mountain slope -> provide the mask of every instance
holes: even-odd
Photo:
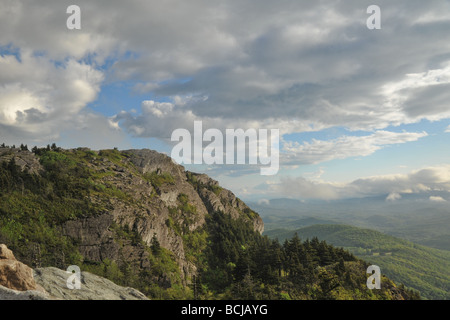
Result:
[[[261,217],[231,192],[206,175],[189,172],[165,155],[149,150],[106,150],[94,151],[84,148],[65,150],[54,146],[45,148],[33,148],[32,152],[22,148],[0,148],[0,241],[7,244],[21,261],[35,268],[51,266],[64,269],[69,265],[79,265],[81,270],[102,276],[122,286],[133,287],[153,299],[219,298],[230,299],[248,298],[257,299],[406,299],[417,298],[414,294],[397,287],[387,278],[382,291],[370,291],[366,286],[366,264],[348,253],[320,242],[300,243],[294,239],[290,243],[282,245],[260,235],[264,227]]]
[[[217,182],[204,175],[189,173],[165,155],[151,150],[108,150],[94,151],[84,148],[65,150],[55,147],[36,149],[32,152],[11,148],[0,148],[1,173],[0,178],[0,239],[11,247],[20,259],[33,267],[45,266],[81,265],[86,270],[108,277],[124,285],[143,285],[147,294],[168,298],[180,297],[186,294],[186,289],[197,269],[197,256],[206,242],[206,234],[203,230],[209,210],[217,210],[251,225],[254,231],[261,233],[263,229],[262,219],[229,191],[219,187]]]
[[[310,220],[318,220],[316,224],[343,224],[380,231],[415,243],[439,249],[450,251],[450,208],[447,201],[431,201],[430,198],[438,196],[444,199],[449,198],[447,193],[434,191],[430,193],[424,192],[419,195],[403,194],[401,199],[394,201],[386,201],[386,196],[372,197],[352,199],[305,201],[289,199],[272,199],[268,202],[258,203],[248,203],[252,208],[260,213],[265,223],[266,230],[280,228],[295,229],[311,225]]]
[[[303,239],[317,237],[332,244],[349,250],[360,258],[371,263],[379,265],[382,271],[397,282],[420,291],[422,296],[429,299],[450,299],[450,255],[448,251],[425,247],[373,230],[344,225],[314,225],[294,230],[279,229],[266,232],[267,236],[281,240],[289,238],[296,233]]]

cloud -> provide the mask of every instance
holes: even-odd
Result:
[[[417,118],[419,119],[424,118],[431,120],[437,120],[448,117],[450,115],[448,99],[448,95],[450,84],[450,63],[446,63],[443,67],[439,69],[428,70],[427,72],[408,74],[401,81],[394,83],[389,83],[383,86],[383,90],[389,105],[393,108],[402,108],[407,116],[412,119]]]
[[[24,138],[43,141],[58,137],[60,132],[74,124],[73,117],[80,113],[87,104],[95,100],[100,89],[100,84],[103,80],[103,74],[89,65],[70,59],[63,63],[56,65],[44,57],[36,55],[28,51],[20,51],[20,59],[12,55],[0,56],[0,64],[2,71],[0,78],[0,126],[12,128]]]
[[[430,196],[429,199],[430,201],[437,202],[446,202],[446,200],[440,196]]]
[[[340,191],[343,186],[339,184],[328,182],[318,181],[314,181],[308,180],[302,177],[296,178],[282,178],[280,185],[271,185],[272,192],[273,190],[280,191],[285,195],[293,197],[297,197],[301,199],[324,199],[328,200],[337,199],[340,197]]]
[[[402,194],[418,194],[432,192],[450,192],[450,165],[443,165],[441,166],[429,167],[403,174],[376,176],[358,179],[347,183],[343,182],[339,183],[321,180],[309,180],[303,177],[287,177],[283,178],[277,183],[271,183],[266,185],[266,197],[281,195],[299,199],[323,199],[328,200],[346,198],[352,198],[374,196],[386,196],[386,200],[390,201],[400,199]],[[429,200],[438,200],[434,197]]]
[[[423,118],[436,119],[448,117],[444,104],[448,94],[445,85],[435,87],[438,76],[444,85],[448,75],[448,63],[444,57],[448,56],[449,46],[445,45],[430,54],[430,48],[434,48],[439,35],[448,38],[442,27],[442,23],[432,19],[410,23],[424,15],[433,16],[449,6],[436,4],[432,6],[408,5],[408,18],[400,13],[405,10],[405,1],[389,5],[389,9],[382,11],[388,18],[393,18],[381,33],[369,33],[364,24],[366,16],[361,15],[360,4],[351,1],[344,4],[331,3],[326,6],[287,2],[272,4],[262,2],[258,4],[258,15],[248,15],[249,7],[245,4],[224,5],[215,11],[221,18],[219,25],[216,20],[201,20],[207,25],[214,25],[210,32],[216,34],[218,39],[229,39],[227,45],[219,46],[221,54],[206,56],[206,52],[214,52],[217,44],[207,36],[195,58],[192,53],[199,49],[197,36],[205,33],[200,31],[188,37],[193,45],[177,47],[176,54],[144,55],[143,69],[136,68],[139,78],[152,84],[161,80],[156,78],[155,73],[167,78],[183,75],[189,79],[183,82],[171,81],[153,88],[156,94],[169,96],[179,94],[204,95],[209,97],[188,107],[196,117],[211,118],[251,119],[258,121],[274,118],[278,121],[295,120],[302,124],[298,127],[290,126],[291,132],[300,131],[312,125],[319,127],[343,126],[354,129],[380,129],[389,125],[415,122]],[[191,59],[192,70],[188,72],[181,62],[178,73],[175,69],[181,57]],[[170,66],[171,74],[151,70],[159,70],[159,66],[167,66],[166,57],[176,62]],[[389,85],[395,87],[397,96],[391,98],[387,93]],[[424,90],[418,103],[411,105],[419,90]],[[126,70],[129,66],[118,63],[117,70]],[[434,101],[426,101],[438,92],[439,96]],[[411,83],[411,79],[419,81],[420,85]],[[430,37],[431,29],[437,33]],[[303,10],[293,10],[297,6]],[[416,43],[422,43],[418,49]],[[134,61],[135,66],[141,62]]]
[[[395,201],[400,199],[403,197],[400,194],[396,193],[391,193],[386,197],[386,201]]]
[[[270,200],[268,199],[259,199],[257,203],[260,205],[268,205],[270,204]]]
[[[295,141],[288,141],[284,143],[283,150],[284,151],[282,164],[315,164],[336,159],[343,159],[351,157],[367,156],[370,155],[386,146],[414,141],[427,136],[427,132],[420,132],[416,133],[412,132],[394,132],[379,130],[370,135],[364,136],[342,136],[338,138],[330,140],[321,140],[313,139],[312,142],[304,142],[301,144]]]
[[[10,46],[37,53],[54,61],[63,61],[68,57],[77,60],[85,58],[89,55],[91,63],[102,63],[111,53],[120,49],[121,45],[113,33],[100,31],[103,25],[114,22],[109,19],[115,16],[106,17],[101,13],[107,11],[107,2],[100,1],[94,4],[87,1],[81,1],[77,3],[81,8],[81,23],[82,29],[77,31],[69,30],[66,26],[66,21],[69,16],[66,12],[67,7],[72,3],[65,1],[49,0],[39,3],[20,0],[18,1],[2,0],[2,9],[0,13],[0,28],[2,32],[0,36],[0,46]]]
[[[450,22],[444,13],[449,11],[449,3],[440,1],[414,2],[407,1],[381,2],[383,24],[381,30],[374,31],[366,29],[367,5],[355,0],[342,2],[280,1],[234,1],[221,2],[193,0],[188,2],[176,0],[162,1],[78,1],[81,11],[82,29],[77,31],[66,30],[68,1],[27,2],[3,0],[0,15],[0,48],[18,48],[23,61],[14,61],[14,55],[3,55],[2,80],[1,124],[15,128],[16,132],[32,133],[43,138],[58,136],[68,122],[61,120],[62,115],[69,117],[82,112],[94,100],[103,82],[128,82],[135,92],[149,95],[142,102],[140,114],[129,112],[135,105],[126,106],[123,112],[116,115],[115,122],[133,136],[167,139],[171,128],[192,126],[192,120],[201,119],[216,128],[245,126],[280,128],[285,133],[319,130],[336,126],[357,130],[381,130],[391,125],[417,122],[423,119],[437,120],[450,117],[447,105],[449,100]],[[190,97],[190,103],[179,105],[175,97]],[[33,122],[47,120],[46,125],[32,126]],[[157,101],[170,101],[172,107]]]
[[[61,138],[65,143],[65,147],[69,148],[84,147],[88,147],[94,150],[109,149],[116,147],[121,150],[130,149],[132,145],[128,137],[124,133],[124,132],[108,119],[103,116],[103,115],[87,111],[83,111],[73,118],[71,127],[66,129],[62,134]]]
[[[162,139],[169,140],[173,131],[178,128],[189,128],[193,127],[194,121],[198,119],[192,113],[189,109],[183,109],[185,102],[181,99],[176,99],[176,102],[158,102],[151,100],[146,100],[141,103],[141,114],[136,114],[133,112],[123,111],[111,118],[112,121],[121,125],[133,135],[140,137],[157,137]]]

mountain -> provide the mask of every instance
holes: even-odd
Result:
[[[133,287],[152,299],[414,299],[419,297],[415,293],[399,287],[387,278],[381,290],[371,291],[366,286],[368,264],[347,252],[323,242],[300,243],[294,238],[282,245],[263,236],[264,225],[260,216],[230,191],[219,186],[218,182],[205,175],[187,171],[167,156],[151,150],[105,150],[95,151],[85,148],[64,150],[54,145],[45,148],[0,148],[0,242],[8,245],[19,259],[36,270],[46,267],[56,267],[64,271],[69,265],[77,265],[83,271],[107,278],[120,286]]]
[[[265,232],[266,235],[272,238],[277,238],[281,241],[291,238],[295,234],[304,239],[316,237],[336,246],[345,248],[360,258],[372,264],[378,265],[384,273],[397,282],[419,291],[422,297],[430,299],[450,299],[450,255],[448,251],[430,248],[391,236],[377,231],[345,225],[331,225],[314,225],[294,230],[276,229]]]
[[[379,231],[426,246],[450,251],[450,208],[445,200],[450,197],[444,192],[437,193],[436,190],[432,193],[423,192],[421,195],[404,194],[401,199],[394,201],[387,201],[385,196],[335,200],[325,201],[321,200],[309,201],[303,201],[291,199],[274,199],[264,203],[248,203],[252,208],[259,212],[264,221],[266,230],[281,228],[294,229],[310,225],[305,219],[320,219],[319,224],[345,224]],[[433,201],[429,199],[443,199],[440,201]]]

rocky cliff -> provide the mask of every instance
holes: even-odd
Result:
[[[156,242],[162,248],[167,249],[179,267],[182,285],[187,285],[196,274],[197,268],[195,259],[187,256],[186,250],[192,250],[186,241],[188,236],[204,227],[209,213],[218,212],[252,225],[253,229],[261,234],[263,230],[263,223],[261,218],[230,191],[220,187],[218,182],[203,174],[198,174],[186,171],[184,167],[173,162],[170,157],[152,150],[110,150],[94,151],[84,148],[66,150],[58,149],[39,149],[34,152],[18,149],[0,148],[0,161],[14,162],[20,169],[34,175],[48,176],[50,171],[55,176],[62,176],[61,180],[73,180],[72,176],[80,174],[84,189],[89,189],[82,200],[88,209],[95,207],[94,213],[83,212],[65,219],[56,225],[64,237],[70,238],[81,254],[83,263],[93,265],[106,261],[113,261],[120,267],[126,266],[144,272],[152,267],[152,256],[148,249]],[[163,275],[156,280],[161,286],[171,286],[167,275]],[[53,193],[56,185],[62,183],[52,183]]]

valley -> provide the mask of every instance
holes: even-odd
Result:
[[[450,252],[446,250],[433,248],[415,243],[381,231],[343,224],[337,224],[337,220],[308,217],[299,218],[295,217],[272,217],[267,217],[266,230],[264,234],[273,239],[277,239],[282,242],[296,234],[303,240],[316,237],[338,247],[342,247],[367,262],[380,266],[382,272],[398,282],[418,291],[426,299],[450,300]],[[419,230],[424,234],[424,230]]]

